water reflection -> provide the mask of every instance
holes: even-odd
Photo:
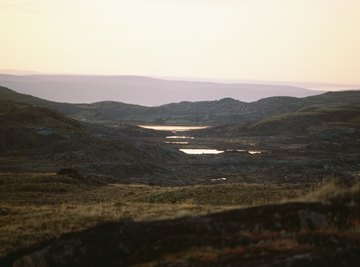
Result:
[[[187,154],[197,155],[204,154],[220,154],[225,152],[223,150],[211,149],[178,149],[181,151]]]
[[[188,136],[166,136],[166,139],[194,139],[194,137]]]
[[[261,151],[255,151],[251,150],[249,151],[248,152],[248,153],[253,155],[256,154],[260,154],[263,152]]]
[[[227,152],[249,152],[247,150],[243,149],[226,149]]]
[[[165,141],[166,144],[189,144],[189,142],[174,141]]]
[[[222,177],[224,178],[215,178],[211,179],[212,182],[221,181],[225,181],[228,179],[226,178]]]
[[[165,131],[182,132],[187,131],[205,129],[209,127],[207,126],[173,126],[155,125],[137,125],[142,128],[156,130],[161,131]]]

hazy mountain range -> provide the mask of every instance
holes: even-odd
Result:
[[[274,96],[281,96],[304,97],[314,95],[321,93],[320,91],[310,90],[299,87],[284,85],[253,84],[249,83],[224,83],[193,81],[182,81],[159,79],[137,76],[97,76],[75,75],[16,75],[0,74],[0,84],[16,90],[18,92],[28,94],[50,100],[59,102],[78,103],[89,103],[109,100],[113,101],[150,106],[154,106],[183,101],[195,101],[216,100],[229,97],[246,102],[251,102],[264,98]]]

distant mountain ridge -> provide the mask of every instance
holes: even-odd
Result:
[[[318,94],[323,92],[285,85],[274,85],[243,83],[226,83],[168,80],[137,76],[108,76],[64,75],[16,75],[0,74],[0,84],[8,87],[18,92],[32,95],[45,99],[59,102],[80,103],[90,103],[110,100],[147,106],[157,106],[165,104],[186,101],[195,101],[216,100],[229,97],[246,102],[251,102],[264,98],[274,96],[281,96],[304,97]]]

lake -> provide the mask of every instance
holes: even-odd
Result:
[[[195,155],[206,154],[220,154],[225,152],[223,150],[211,149],[178,149],[181,151],[187,154]]]
[[[163,131],[182,132],[195,130],[199,130],[208,128],[208,126],[181,126],[175,125],[171,126],[157,125],[137,125],[142,128],[155,130],[159,131]]]
[[[225,152],[224,150],[212,149],[178,149],[181,151],[187,154],[197,155],[206,154],[220,154]],[[227,151],[246,152],[252,155],[259,154],[263,153],[262,152],[262,151],[247,150],[237,149],[231,150],[233,149],[228,149],[225,151]],[[179,142],[177,143],[181,143],[183,142]],[[174,143],[176,143],[175,141]],[[186,143],[185,141],[184,143]]]
[[[209,126],[195,126],[173,125],[138,125],[139,127],[158,131],[170,131],[176,134],[176,132],[184,132],[209,128]],[[197,149],[189,148],[190,149],[185,148],[181,148],[180,151],[184,153],[192,155],[196,155],[213,154],[213,155],[220,154],[225,152],[225,150],[212,149],[196,148]],[[171,135],[165,137],[166,141],[163,142],[167,144],[186,145],[190,144],[190,140],[194,139],[194,137],[185,135]],[[237,149],[226,149],[227,152],[246,152],[253,155],[262,153],[262,151],[253,150]]]
[[[248,153],[253,155],[256,154],[260,154],[263,152],[261,151],[257,151],[249,150]]]

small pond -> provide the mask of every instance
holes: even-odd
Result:
[[[173,125],[173,126],[155,125],[137,125],[142,128],[155,130],[160,131],[167,131],[178,132],[182,132],[196,130],[205,129],[209,127],[207,126],[179,126]]]
[[[225,152],[224,150],[210,149],[178,149],[181,151],[187,154],[195,155],[208,154],[220,154]]]

